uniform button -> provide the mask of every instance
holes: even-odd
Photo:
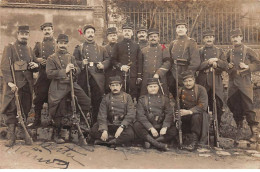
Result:
[[[111,109],[114,109],[112,106]]]
[[[192,96],[194,96],[193,94]]]
[[[242,54],[243,53],[239,54],[242,55]]]
[[[43,52],[44,52],[44,51],[43,50]]]
[[[193,88],[192,91],[194,91]]]
[[[23,54],[19,55],[22,56],[22,55]]]
[[[205,56],[207,55],[205,54],[204,54]]]

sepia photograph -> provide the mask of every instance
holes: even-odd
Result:
[[[164,169],[260,169],[260,0],[0,0],[0,170],[9,169]]]

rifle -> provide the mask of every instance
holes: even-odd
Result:
[[[175,60],[174,65],[175,63],[176,76],[175,74],[176,86],[176,99],[177,115],[178,124],[179,138],[179,145],[181,149],[182,147],[183,142],[182,133],[182,124],[180,111],[180,107],[179,92],[179,83],[178,79],[179,81],[178,68],[178,60],[179,59]],[[201,7],[200,11],[197,15],[194,22],[191,30],[188,36],[191,37],[192,37],[192,34],[197,22],[198,18],[200,15],[202,11],[203,7]],[[182,55],[182,60],[184,55],[184,54],[187,48],[187,42],[184,47],[184,49]]]
[[[86,91],[88,91],[88,95],[91,101],[91,94],[89,80],[89,79],[88,64],[85,65],[86,73],[87,86],[88,90]],[[84,119],[88,125],[91,125],[92,124],[93,116],[92,118],[92,113],[90,112],[87,114],[87,119],[84,118]],[[92,107],[90,103],[90,111],[92,110]],[[90,122],[87,122],[88,121]]]
[[[212,71],[213,85],[213,114],[214,120],[213,124],[214,130],[214,138],[215,146],[219,147],[219,131],[218,126],[217,111],[216,99],[215,94],[216,91],[215,86],[215,70],[212,66],[210,70]]]
[[[125,72],[124,73],[123,77],[124,75],[124,82],[125,92],[127,92],[127,76],[129,76],[130,79],[130,70],[129,68],[128,72]],[[128,66],[132,64],[133,63],[131,62],[126,65]],[[128,94],[130,92],[130,88],[129,87]],[[128,75],[126,74],[128,73]]]
[[[159,86],[161,90],[163,95],[165,95],[164,92],[162,85],[162,82],[161,84],[159,77],[158,80]]]
[[[87,146],[87,142],[86,142],[83,134],[79,124],[79,120],[76,115],[76,103],[75,99],[74,86],[73,81],[72,70],[70,70],[70,77],[71,93],[71,98],[72,114],[72,119],[74,119],[73,121],[77,128],[79,133],[79,145],[82,146]]]
[[[18,91],[18,88],[16,88],[15,95],[15,102],[17,110],[17,116],[18,120],[22,127],[25,133],[25,139],[27,143],[27,144],[32,145],[33,143],[33,141],[30,135],[29,134],[24,121],[25,116],[22,111],[22,109],[20,103]],[[9,59],[11,70],[12,75],[13,79],[15,85],[17,86],[16,84],[16,80],[14,70],[14,68],[12,64],[11,58],[9,56]]]

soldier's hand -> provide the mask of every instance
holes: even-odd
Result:
[[[14,83],[10,82],[8,82],[8,86],[10,87],[12,92],[14,93],[18,88],[17,87]]]
[[[88,59],[83,59],[82,63],[83,61],[83,65],[87,65],[88,63]]]
[[[213,63],[213,62],[217,62],[218,60],[218,58],[210,58],[208,61],[208,62],[211,66]]]
[[[153,78],[159,79],[159,75],[158,74],[154,74]]]
[[[181,109],[180,112],[181,116],[189,115],[192,114],[192,111],[184,109]]]
[[[42,65],[46,65],[46,59],[42,58],[37,58],[37,61]]]
[[[104,65],[100,62],[97,64],[97,68],[100,69],[104,69]]]
[[[69,73],[70,71],[75,69],[74,64],[70,63],[66,66],[66,73]]]
[[[151,129],[150,127],[151,134],[152,132],[153,137],[158,137],[159,135],[156,129],[152,127]]]
[[[234,65],[233,63],[228,63],[228,68],[231,69],[235,66]]]
[[[121,71],[128,72],[128,71],[130,68],[131,67],[127,65],[123,65],[122,64]]]
[[[136,80],[136,84],[139,85],[141,84],[142,80],[142,78],[137,78]]]
[[[108,138],[108,134],[107,130],[105,130],[102,132],[101,139],[102,141],[106,141]]]
[[[29,64],[29,68],[32,69],[38,68],[40,66],[38,64],[34,62],[30,62]]]
[[[212,68],[217,68],[217,62],[213,62],[212,66],[214,67]]]
[[[115,138],[118,138],[121,134],[123,130],[124,129],[120,126],[117,130],[115,134]]]
[[[242,62],[241,61],[239,65],[241,69],[248,69],[249,67],[249,66]]]
[[[163,127],[160,131],[160,135],[165,135],[167,131],[167,127]]]

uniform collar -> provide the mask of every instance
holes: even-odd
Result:
[[[177,39],[182,39],[180,40],[185,39],[189,36],[185,35],[182,35],[184,36],[177,36]]]
[[[86,40],[85,43],[86,44],[95,44],[95,43],[94,39],[93,41],[90,41]]]
[[[160,44],[157,43],[155,44],[150,44],[150,47],[156,47]]]
[[[66,54],[67,52],[67,50],[62,50],[58,49],[58,53],[61,54]]]
[[[234,45],[235,48],[239,48],[242,47],[243,44],[241,43],[242,44]]]
[[[109,43],[109,44],[112,48],[116,43]]]
[[[123,41],[126,42],[131,42],[133,40],[124,38]]]
[[[25,45],[26,47],[27,43],[28,42],[20,42],[19,40],[15,41],[17,42],[17,44],[21,45]]]
[[[53,37],[45,37],[44,36],[43,41],[53,41]]]
[[[210,45],[205,44],[205,48],[213,48],[214,46],[214,44]]]

